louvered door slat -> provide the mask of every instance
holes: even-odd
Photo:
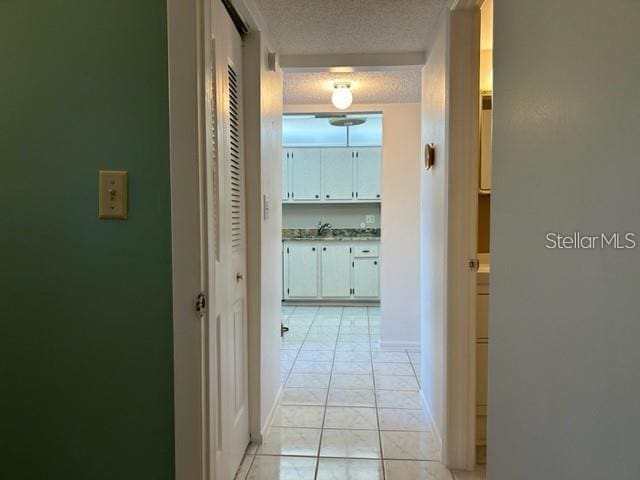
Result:
[[[242,170],[241,155],[240,106],[240,94],[237,74],[230,64],[228,70],[229,98],[229,124],[230,128],[229,141],[229,160],[231,203],[231,241],[232,253],[237,254],[241,253],[244,241],[243,212]]]

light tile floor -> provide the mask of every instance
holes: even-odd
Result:
[[[281,357],[281,377],[284,385],[282,397],[270,429],[261,445],[250,445],[235,479],[244,480],[453,480],[453,474],[439,463],[440,453],[429,421],[422,411],[419,394],[420,368],[420,351],[397,349],[380,349],[379,344],[380,324],[379,307],[349,307],[283,306],[282,321],[289,329],[282,342]]]

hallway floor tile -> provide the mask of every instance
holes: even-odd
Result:
[[[251,445],[236,476],[236,480],[454,480],[484,480],[484,473],[452,473],[439,463],[440,453],[430,422],[422,410],[419,388],[420,354],[416,349],[384,348],[379,347],[380,320],[378,307],[343,307],[283,306],[281,321],[291,329],[283,338],[281,356],[281,376],[284,387],[282,397],[271,426],[261,445]]]

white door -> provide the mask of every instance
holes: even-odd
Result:
[[[282,165],[282,201],[286,201],[290,200],[291,193],[290,189],[289,178],[289,159],[291,152],[288,150],[283,150]]]
[[[217,413],[217,430],[215,466],[218,480],[232,480],[240,464],[249,441],[247,348],[246,283],[245,167],[242,104],[242,41],[221,2],[213,2],[213,15],[215,40],[217,133],[214,145],[218,155],[217,167],[214,171],[214,195],[220,200],[209,218],[217,225],[220,240],[214,245],[216,261],[216,297],[213,303],[212,336],[216,341],[218,360],[214,363],[218,369],[210,374],[218,380],[218,390]]]
[[[353,264],[354,296],[358,298],[377,298],[379,295],[379,271],[378,258],[355,258]]]
[[[321,294],[323,298],[349,298],[351,295],[351,247],[347,245],[323,245],[321,248]]]
[[[296,201],[302,201],[319,200],[321,192],[321,150],[313,148],[298,148],[290,150],[289,167],[291,183],[292,199]]]
[[[357,183],[356,196],[356,200],[377,200],[381,198],[381,167],[382,155],[381,148],[377,147],[371,147],[369,148],[359,148],[355,150],[356,172]]]
[[[318,297],[318,248],[316,244],[312,244],[305,242],[300,243],[291,243],[287,245],[285,254],[287,263],[288,281],[286,294],[288,298],[314,298]]]
[[[336,200],[351,200],[354,196],[353,173],[353,159],[354,153],[352,150],[344,148],[327,148],[322,150],[321,154],[322,162],[322,198],[327,201]]]

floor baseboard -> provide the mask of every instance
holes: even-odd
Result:
[[[427,401],[423,390],[421,388],[420,392],[420,396],[422,407],[428,417],[433,429],[434,436],[439,447],[441,451],[443,446],[442,439],[440,432],[436,423],[435,423],[433,415]]]
[[[264,426],[262,428],[260,434],[260,438],[256,439],[252,438],[252,442],[258,443],[262,443],[264,438],[272,424],[274,419],[275,413],[280,403],[283,393],[285,385],[281,384],[275,399]]]
[[[384,341],[380,340],[379,344],[381,348],[407,349],[420,350],[420,342],[406,342],[388,341]]]

